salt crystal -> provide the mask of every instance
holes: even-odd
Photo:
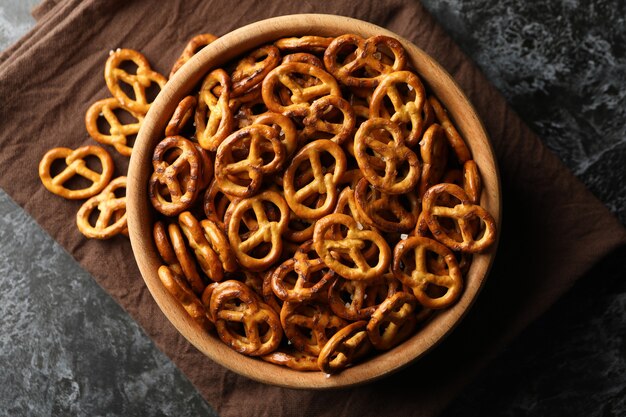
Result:
[[[408,235],[406,234],[401,234],[400,236],[401,240],[406,240],[408,237]]]
[[[111,50],[109,52],[109,56],[111,56],[114,52],[115,51]]]
[[[351,304],[350,303],[346,303],[345,306],[347,308],[349,308]]]
[[[364,226],[359,222],[357,222],[357,226],[358,230],[363,230],[364,228]]]
[[[99,115],[100,117],[104,116],[102,112],[100,112]]]
[[[121,48],[117,48],[116,51],[116,52],[120,52],[121,50]]]
[[[408,90],[411,91],[413,91],[413,87],[410,85],[406,85],[408,86]]]
[[[327,378],[330,378],[331,376],[331,374],[325,374],[326,379]]]
[[[364,300],[367,299],[368,295],[369,294],[364,294],[364,298],[363,296]]]
[[[287,343],[289,345],[293,344],[292,343],[291,340],[288,340]]]

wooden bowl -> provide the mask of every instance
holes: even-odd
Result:
[[[403,44],[410,58],[410,64],[430,90],[436,95],[448,110],[459,131],[466,141],[481,171],[484,187],[481,203],[493,216],[499,226],[501,209],[499,177],[493,150],[482,124],[469,101],[448,73],[428,55],[407,40],[381,27],[351,18],[330,15],[310,14],[284,16],[257,22],[228,33],[202,50],[176,73],[161,92],[147,114],[134,146],[128,174],[127,202],[128,224],[134,256],[147,286],[161,310],[181,334],[198,349],[212,360],[235,372],[261,382],[292,388],[325,389],[350,386],[371,381],[394,372],[421,357],[438,343],[458,324],[476,298],[493,261],[496,244],[485,254],[476,255],[466,278],[463,294],[456,304],[438,314],[414,336],[390,351],[386,351],[330,377],[321,372],[300,372],[242,355],[232,350],[215,335],[206,333],[194,322],[177,301],[163,287],[157,275],[157,269],[162,263],[152,239],[154,211],[147,196],[147,184],[152,171],[151,157],[154,147],[163,137],[163,131],[178,102],[190,92],[211,69],[221,66],[255,47],[285,37],[312,35],[331,36],[352,33],[365,37],[380,34],[394,37]]]

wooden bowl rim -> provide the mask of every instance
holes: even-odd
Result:
[[[207,334],[190,318],[182,307],[162,286],[156,272],[161,261],[152,241],[152,209],[146,197],[152,151],[177,103],[197,84],[208,70],[231,60],[245,51],[283,37],[312,35],[335,36],[346,33],[353,33],[366,37],[376,34],[391,36],[399,40],[407,50],[411,64],[425,83],[448,110],[463,137],[468,138],[468,131],[474,133],[467,142],[475,159],[480,155],[481,161],[477,161],[483,176],[484,190],[480,204],[488,209],[496,221],[499,237],[501,233],[501,202],[500,183],[496,158],[486,132],[474,108],[452,77],[433,59],[410,41],[388,30],[371,23],[348,17],[322,14],[300,14],[275,17],[255,22],[228,33],[203,49],[179,70],[158,95],[145,118],[135,143],[129,166],[127,196],[128,226],[133,253],[144,281],[158,306],[176,329],[194,346],[213,361],[239,374],[260,382],[289,388],[324,389],[347,387],[370,382],[393,373],[422,357],[445,338],[467,313],[481,289],[492,265],[498,242],[485,254],[475,255],[462,296],[455,305],[439,313],[414,336],[390,351],[379,353],[373,358],[330,377],[321,372],[300,372],[239,354],[221,342],[217,336]]]

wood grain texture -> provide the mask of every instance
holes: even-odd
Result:
[[[227,34],[203,49],[178,71],[161,92],[149,110],[135,144],[128,173],[127,208],[130,237],[135,258],[147,286],[158,305],[177,330],[205,355],[235,372],[261,382],[292,388],[325,389],[352,386],[374,380],[398,370],[424,355],[452,331],[476,299],[492,264],[497,244],[485,254],[476,255],[466,278],[463,295],[455,305],[440,313],[415,335],[399,346],[328,378],[322,372],[302,373],[244,356],[230,349],[215,336],[205,332],[190,318],[179,304],[163,287],[157,275],[157,269],[162,263],[152,241],[152,210],[147,195],[147,185],[152,169],[151,160],[153,148],[163,137],[163,130],[178,102],[196,86],[207,72],[260,45],[284,37],[309,35],[336,36],[347,33],[354,33],[363,37],[381,34],[394,37],[401,41],[408,53],[411,65],[446,108],[469,147],[482,175],[484,187],[481,203],[493,216],[500,231],[501,208],[499,175],[492,147],[482,124],[473,108],[454,80],[427,54],[402,37],[376,25],[346,17],[315,14],[278,17],[254,23]]]

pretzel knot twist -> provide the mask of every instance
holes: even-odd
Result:
[[[415,313],[417,306],[417,299],[412,295],[405,292],[398,292],[387,299],[382,303],[372,315],[367,325],[367,330],[370,340],[375,348],[382,350],[388,350],[405,340],[413,331],[417,323],[417,317]]]
[[[260,356],[265,355],[277,349],[280,343],[283,334],[279,317],[273,309],[261,301],[255,293],[246,285],[238,281],[228,280],[215,287],[210,298],[210,314],[214,321],[217,332],[222,341],[238,352],[252,356]],[[242,331],[237,331],[233,323],[240,323],[243,329]]]
[[[215,169],[216,178],[220,189],[231,196],[244,197],[249,197],[257,193],[262,186],[263,176],[276,172],[282,168],[285,158],[284,146],[278,137],[278,132],[272,127],[259,124],[253,124],[237,131],[227,137],[217,150]],[[270,161],[266,163],[266,156],[271,155]],[[235,152],[246,149],[244,152]],[[244,159],[239,157],[245,155]]]
[[[248,92],[252,89],[259,85],[269,72],[278,66],[280,61],[280,52],[274,45],[266,45],[255,50],[238,62],[233,72],[232,79],[233,85],[232,96],[237,97],[241,96]]]
[[[419,203],[415,194],[411,192],[406,194],[387,194],[372,188],[366,179],[362,178],[357,184],[354,192],[354,196],[359,217],[363,219],[363,223],[376,229],[388,232],[405,232],[409,231],[415,227],[419,210]],[[411,209],[406,209],[407,205]]]
[[[138,113],[146,114],[150,106],[146,94],[146,90],[154,83],[158,84],[162,90],[167,81],[165,77],[152,70],[148,61],[142,54],[136,51],[128,49],[119,49],[110,55],[106,62],[105,69],[105,81],[111,93],[121,104]],[[119,67],[123,61],[132,61],[137,67],[136,74],[131,74]],[[130,98],[120,86],[120,82],[126,83],[132,87],[135,98]]]
[[[328,374],[336,373],[344,369],[351,364],[355,363],[369,352],[372,346],[367,333],[367,321],[358,321],[352,323],[341,329],[331,337],[321,350],[318,359],[318,365],[321,370]]]
[[[328,301],[331,308],[338,316],[351,321],[366,320],[370,318],[373,313],[383,301],[392,295],[402,290],[400,283],[392,274],[387,273],[382,276],[377,278],[366,280],[350,280],[339,277],[333,282],[329,290],[328,297]]]
[[[84,146],[74,150],[62,147],[52,149],[45,154],[39,164],[39,175],[42,182],[46,189],[55,194],[65,198],[74,200],[89,198],[100,192],[109,182],[113,174],[114,168],[113,160],[106,150],[98,146]],[[63,185],[75,176],[80,176],[92,182],[91,185],[85,188],[79,189],[69,189]],[[89,156],[94,156],[98,158],[102,167],[102,172],[98,173],[88,167],[85,159]],[[53,177],[51,175],[51,169],[53,162],[59,159],[64,159],[67,166],[59,173]]]
[[[216,69],[207,75],[204,80],[198,94],[198,102],[195,114],[196,136],[201,147],[213,152],[216,151],[221,142],[227,137],[232,130],[233,124],[233,117],[229,105],[229,100],[231,92],[231,82],[229,77],[225,71],[221,69]],[[214,91],[218,87],[221,89],[217,97],[215,96]]]
[[[366,280],[381,276],[389,267],[391,260],[391,251],[384,238],[375,231],[359,228],[355,220],[344,214],[335,213],[324,217],[316,222],[313,239],[315,250],[328,267],[344,278],[358,280]],[[363,253],[368,243],[375,245],[378,249],[376,262],[372,267]],[[332,234],[332,228],[338,226],[347,229],[345,236]]]
[[[114,147],[119,153],[125,156],[130,156],[132,152],[132,147],[128,145],[129,139],[132,135],[137,135],[144,117],[143,114],[134,111],[122,104],[115,98],[109,98],[95,102],[87,111],[85,117],[86,128],[90,136],[99,143],[110,145]],[[137,120],[135,122],[124,124],[118,118],[114,111],[122,108]],[[98,126],[98,120],[101,115],[109,125],[109,134],[101,132]]]
[[[289,206],[298,217],[305,219],[317,219],[331,212],[335,206],[338,196],[337,185],[340,181],[346,169],[347,160],[344,153],[340,146],[328,139],[320,139],[307,144],[298,152],[285,172],[283,179],[284,194]],[[297,175],[301,174],[300,165],[310,165],[311,172],[313,179],[303,187],[296,189]],[[322,157],[324,153],[330,154],[334,161],[333,167],[325,168],[322,163]],[[310,207],[306,204],[311,198],[315,198],[316,207]]]
[[[422,209],[424,220],[434,237],[439,241],[452,250],[473,253],[479,253],[495,242],[495,222],[492,216],[481,206],[473,204],[467,194],[462,188],[455,184],[441,183],[430,188],[424,195]],[[440,218],[448,218],[455,222],[460,233],[460,238],[455,236],[447,231],[440,222]],[[460,202],[452,207],[448,207],[438,204],[439,196],[450,195]],[[481,220],[485,227],[481,236],[476,236],[476,227],[471,222]]]
[[[249,198],[240,199],[232,203],[227,212],[229,218],[228,225],[228,237],[236,257],[242,266],[253,271],[262,271],[278,260],[281,255],[283,244],[281,235],[286,228],[289,221],[289,206],[278,192],[268,190]],[[253,212],[255,220],[248,228],[244,222],[244,217],[249,210]],[[268,217],[268,208],[271,204],[278,209],[273,211],[279,217],[272,219]]]
[[[362,124],[354,137],[354,156],[365,177],[374,187],[388,194],[403,194],[412,190],[417,184],[421,174],[419,160],[414,152],[404,145],[404,139],[398,125],[391,121],[383,118],[368,119]],[[372,150],[384,167],[382,171],[371,164],[368,150]]]
[[[422,306],[433,309],[444,308],[454,303],[460,295],[463,287],[462,275],[455,256],[448,248],[436,241],[424,237],[414,236],[399,242],[394,249],[394,259],[392,267],[394,275],[404,284],[410,287]],[[429,267],[428,253],[434,254],[443,260],[445,265],[444,270],[431,271]]]
[[[348,101],[338,96],[327,95],[316,100],[312,103],[308,114],[303,121],[304,127],[302,134],[304,139],[316,138],[316,135],[325,134],[329,134],[333,136],[327,139],[341,145],[352,135],[356,122],[354,112]],[[340,122],[334,122],[325,118],[333,108],[340,112],[342,117]]]
[[[154,170],[149,182],[148,193],[153,207],[161,213],[168,216],[175,216],[190,207],[194,200],[199,187],[199,180],[201,172],[201,162],[198,151],[192,142],[180,136],[172,136],[164,138],[155,148],[152,161]],[[171,151],[176,152],[174,160],[170,162],[165,158]],[[162,190],[161,186],[165,186],[166,190]]]
[[[82,205],[77,213],[76,218],[77,225],[80,232],[87,237],[98,239],[107,239],[112,237],[117,234],[121,233],[127,228],[126,211],[126,196],[118,197],[114,194],[117,190],[126,188],[126,177],[122,176],[113,180],[97,195],[89,199]],[[90,217],[95,208],[99,211],[97,219],[94,226],[90,222]]]

